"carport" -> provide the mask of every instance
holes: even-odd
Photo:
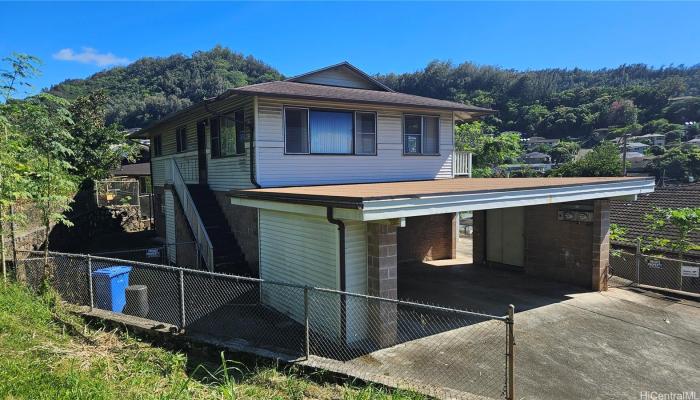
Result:
[[[525,276],[573,285],[592,291],[606,290],[609,243],[609,198],[633,198],[639,194],[653,192],[653,178],[564,178],[464,179],[252,189],[231,192],[231,204],[257,208],[259,217],[260,278],[334,289],[393,299],[399,298],[404,265],[456,257],[456,212],[471,211],[474,217],[473,252],[474,263],[484,266],[482,272],[495,271],[504,266],[521,271]],[[356,317],[336,324],[338,337],[364,337],[366,326],[380,327],[383,335],[371,339],[389,344],[396,335],[395,311],[382,310],[382,315],[366,315],[362,321]],[[430,292],[431,272],[422,275],[426,293]],[[304,254],[305,258],[293,259],[283,255],[293,253]],[[269,304],[278,309],[290,308],[283,304]],[[413,298],[421,298],[419,287]],[[467,275],[454,279],[470,279]],[[296,310],[285,310],[291,315]]]

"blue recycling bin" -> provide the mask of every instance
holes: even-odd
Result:
[[[126,303],[125,289],[129,284],[129,274],[132,268],[129,266],[111,266],[113,267],[102,268],[92,272],[94,299],[94,303],[97,308],[121,313]]]

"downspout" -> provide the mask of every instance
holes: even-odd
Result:
[[[345,225],[342,220],[334,218],[332,207],[327,207],[327,220],[332,224],[337,225],[339,234],[339,248],[338,246],[339,258],[340,292],[346,292],[346,267],[345,244]],[[340,294],[340,309],[341,337],[343,342],[347,343],[347,295]]]
[[[346,276],[345,278],[346,270],[345,243],[345,225],[343,221],[339,219],[334,218],[333,213],[333,207],[327,207],[327,220],[331,223],[337,225],[339,234],[339,262],[340,284],[340,291],[346,291]]]

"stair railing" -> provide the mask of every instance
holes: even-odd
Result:
[[[213,245],[207,233],[206,229],[184,180],[179,168],[175,159],[170,159],[169,161],[166,178],[174,187],[183,209],[185,216],[194,235],[197,247],[209,271],[213,271],[214,265]]]
[[[472,153],[460,151],[455,151],[453,157],[454,176],[467,176],[471,178],[472,174]]]

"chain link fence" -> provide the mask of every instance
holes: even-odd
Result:
[[[497,316],[429,305],[356,294],[321,288],[315,288],[123,259],[50,252],[47,269],[40,253],[31,253],[17,265],[19,276],[31,286],[38,287],[46,270],[50,271],[52,285],[65,301],[104,313],[123,322],[142,318],[164,324],[207,342],[259,355],[302,364],[398,388],[408,389],[439,398],[469,399],[476,398],[513,398],[513,309],[509,307],[507,316]]]
[[[200,256],[197,243],[193,241],[182,242],[155,244],[151,246],[135,249],[112,250],[112,251],[92,253],[93,256],[113,258],[147,263],[167,265],[184,267],[190,269],[203,269],[204,267]]]
[[[645,255],[640,252],[612,251],[610,258],[610,275],[623,279],[622,284],[643,285],[692,293],[700,295],[700,263],[652,255]]]

